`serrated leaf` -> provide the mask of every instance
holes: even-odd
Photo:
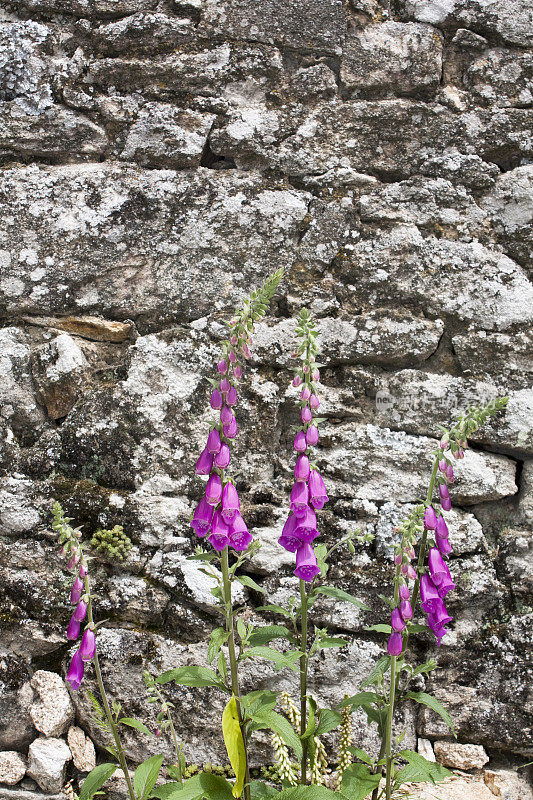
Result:
[[[234,797],[240,797],[243,789],[246,772],[246,755],[244,742],[241,727],[239,721],[238,707],[236,697],[232,696],[225,708],[222,715],[222,727],[224,740],[230,763],[235,773],[236,779],[232,792]]]
[[[282,800],[346,800],[346,795],[339,792],[334,792],[322,786],[316,785],[307,785],[288,788],[281,791],[278,796]]]
[[[316,640],[317,648],[322,649],[332,648],[337,647],[342,647],[346,646],[348,642],[344,638],[340,637],[334,637],[322,636]]]
[[[391,656],[385,655],[380,657],[369,675],[361,684],[361,688],[377,683],[390,666],[391,660]]]
[[[83,782],[83,785],[79,794],[79,800],[90,800],[118,768],[118,764],[105,763],[97,766],[89,773]]]
[[[409,763],[395,775],[394,785],[397,787],[406,782],[429,782],[434,785],[439,781],[451,776],[451,772],[438,763],[428,761],[421,755],[413,751],[407,750],[400,751],[400,756]]]
[[[342,601],[348,602],[363,610],[368,611],[370,610],[368,606],[359,600],[343,590],[333,586],[320,586],[313,590],[313,593],[317,593],[326,595]]]
[[[156,783],[163,760],[163,755],[154,755],[138,766],[134,773],[133,784],[136,795],[138,800],[145,800],[150,794]]]
[[[343,700],[336,708],[343,708],[351,706],[354,709],[361,707],[365,708],[370,707],[379,702],[380,698],[378,694],[373,692],[361,692]]]
[[[453,721],[450,715],[443,705],[433,696],[424,692],[409,692],[404,695],[404,699],[412,699],[421,704],[423,704],[430,708],[438,714],[443,720],[455,736]]]
[[[392,630],[392,626],[385,624],[377,624],[365,627],[364,630],[371,632],[372,631],[387,634],[391,634]]]
[[[291,618],[291,614],[287,610],[282,607],[278,605],[274,605],[270,604],[271,605],[261,606],[257,608],[256,607],[256,611],[268,611],[282,615],[286,617]]]
[[[153,736],[155,734],[149,730],[145,724],[133,718],[121,718],[117,721],[120,723],[136,729],[146,734]]]
[[[279,791],[273,787],[260,781],[251,781],[250,788],[251,796],[252,800],[269,800],[279,794]]]
[[[278,669],[288,668],[296,672],[297,668],[296,663],[302,655],[299,651],[290,651],[290,653],[281,653],[273,648],[257,646],[258,647],[253,647],[246,651],[245,657],[257,658],[256,657],[264,658],[273,662]]]
[[[365,764],[356,763],[349,766],[343,773],[341,784],[341,791],[350,800],[362,800],[372,793],[375,788],[379,785],[381,778],[381,774],[373,774],[368,766]]]
[[[349,752],[361,761],[369,765],[373,765],[373,760],[368,753],[360,748],[349,746],[348,748]]]
[[[217,656],[221,647],[228,639],[229,635],[224,628],[219,627],[213,630],[211,634],[208,647],[207,660],[208,664],[211,664]]]
[[[253,716],[253,714],[274,709],[277,702],[277,694],[270,690],[257,690],[241,696],[241,702],[249,716]]]
[[[319,713],[319,721],[316,730],[315,735],[320,736],[326,733],[337,728],[342,723],[342,715],[336,711],[331,709],[322,709]]]
[[[254,630],[249,639],[250,646],[260,646],[265,645],[274,640],[280,638],[286,639],[292,643],[295,643],[295,638],[286,626],[280,625],[274,625],[270,626],[265,626]]]
[[[287,745],[293,749],[297,758],[301,760],[302,754],[302,747],[300,739],[286,718],[271,709],[254,714],[251,728],[256,730],[263,729],[270,729],[279,735]]]
[[[228,691],[215,672],[207,667],[195,666],[185,666],[167,671],[156,678],[156,683],[163,684],[173,681],[180,685],[191,687],[206,687],[211,686],[216,687],[224,691]]]
[[[181,783],[174,782],[158,786],[153,790],[152,796],[165,800],[202,800],[207,797],[211,800],[233,800],[232,788],[228,781],[221,777],[208,773],[201,773]]]
[[[252,589],[257,592],[264,594],[266,593],[266,590],[258,584],[253,579],[246,575],[241,575],[236,577],[236,580],[244,586]]]

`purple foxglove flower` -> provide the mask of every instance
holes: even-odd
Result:
[[[298,387],[301,385],[302,381],[301,376],[298,374],[296,374],[293,379],[292,384],[294,387]]]
[[[248,529],[241,515],[237,512],[229,527],[229,542],[232,548],[237,551],[244,551],[247,549],[253,538]]]
[[[226,395],[226,404],[231,407],[235,405],[237,401],[237,394],[236,390],[234,386],[232,386],[229,390]]]
[[[154,731],[154,736],[157,738],[161,736],[162,734],[162,732],[160,728],[158,727],[156,727]]]
[[[210,432],[208,436],[206,447],[205,449],[211,454],[215,455],[220,451],[221,445],[221,441],[219,431],[214,427]]]
[[[242,345],[241,350],[241,351],[245,358],[250,359],[251,357],[251,353],[249,348],[247,344],[246,343]]]
[[[461,448],[460,447],[457,451],[453,452],[454,459],[455,458],[459,460],[463,458],[464,458],[464,450]]]
[[[95,655],[96,643],[95,632],[91,629],[87,627],[83,634],[79,651],[83,661],[88,661],[93,659]]]
[[[67,569],[72,569],[78,564],[79,560],[79,556],[77,552],[74,552],[71,556],[71,557],[67,565]]]
[[[312,373],[312,377],[313,381],[318,382],[319,382],[320,378],[320,373],[318,369],[314,369],[314,370]]]
[[[409,563],[407,570],[407,577],[411,580],[416,580],[417,574],[415,568],[411,565]]]
[[[298,548],[296,552],[296,568],[294,571],[295,576],[307,582],[311,582],[315,576],[319,574],[320,570],[318,566],[316,556],[312,545],[308,542],[303,542]]]
[[[428,616],[428,624],[433,629],[442,627],[453,619],[448,613],[442,600],[440,599]]]
[[[79,571],[79,575],[82,579],[87,576],[88,572],[87,565],[84,561],[80,564]]]
[[[409,600],[410,596],[410,591],[407,585],[406,584],[402,584],[399,588],[399,595],[402,600]]]
[[[446,557],[454,551],[448,539],[446,538],[439,538],[437,537],[436,541],[438,549],[442,556]]]
[[[446,566],[440,553],[437,548],[433,547],[429,551],[428,561],[431,579],[437,588],[446,575]]]
[[[312,502],[313,508],[317,511],[322,510],[325,504],[325,502],[321,500],[314,499]]]
[[[440,483],[439,488],[441,505],[444,510],[449,511],[451,508],[451,501],[448,489],[446,485]]]
[[[409,564],[407,563],[402,563],[401,568],[401,574],[406,575],[407,575],[409,568]]]
[[[234,346],[238,344],[238,338],[234,333],[230,338],[230,343],[233,347]]]
[[[403,552],[399,551],[394,554],[394,560],[393,558],[394,564],[399,567],[402,563],[403,558],[402,553]]]
[[[240,506],[238,494],[234,485],[229,481],[224,487],[222,495],[221,510],[222,515],[226,523],[230,524],[238,511]]]
[[[80,622],[84,620],[87,612],[87,604],[82,600],[80,600],[75,610],[73,615],[74,619]]]
[[[422,576],[420,582],[420,590],[421,606],[425,613],[430,613],[434,607],[436,607],[439,598],[439,594],[437,588],[429,575],[425,573]]]
[[[454,471],[452,466],[451,464],[447,466],[446,473],[448,479],[451,484],[455,481],[454,475]]]
[[[221,499],[222,493],[222,484],[220,476],[217,473],[212,474],[207,483],[205,493],[205,498],[207,503],[212,506],[217,506]]]
[[[223,403],[223,398],[221,393],[218,389],[214,389],[211,394],[210,401],[211,408],[215,410],[221,410]]]
[[[449,531],[445,520],[443,516],[440,514],[437,520],[436,533],[437,540],[439,538],[443,538],[447,539],[449,536]]]
[[[230,425],[235,418],[233,413],[231,409],[226,405],[224,405],[221,411],[220,416],[221,421],[223,425]]]
[[[204,497],[202,499],[195,510],[192,521],[189,523],[199,537],[205,537],[210,529],[213,516],[213,508]]]
[[[306,385],[302,388],[300,398],[304,401],[310,400],[309,399],[311,395],[311,391],[308,385]]]
[[[446,435],[442,437],[440,443],[440,447],[442,450],[446,450],[448,446],[448,436]]]
[[[315,394],[312,394],[309,400],[309,404],[312,410],[316,410],[320,407],[320,402],[318,398]]]
[[[225,394],[230,391],[231,385],[229,381],[226,377],[225,377],[220,380],[219,384],[219,388],[222,393]]]
[[[76,604],[79,602],[83,588],[83,581],[77,576],[71,589],[70,600],[71,604]]]
[[[305,542],[312,542],[318,534],[316,522],[316,513],[310,508],[308,506],[304,514],[298,518],[298,523],[295,532],[300,539]]]
[[[437,639],[437,644],[440,648],[442,638],[449,632],[444,626],[437,626],[434,622],[430,621],[430,617],[428,617],[428,625],[432,630]]]
[[[447,463],[445,459],[441,459],[438,463],[438,467],[441,472],[446,473],[447,467]]]
[[[224,359],[222,359],[218,361],[217,365],[217,369],[218,373],[222,375],[226,374],[228,367],[227,361]]]
[[[207,449],[204,449],[201,454],[196,463],[195,467],[195,471],[197,475],[209,475],[212,469],[213,465],[213,454],[208,452]]]
[[[302,408],[301,413],[301,418],[303,423],[310,423],[312,420],[312,413],[309,407],[307,406],[306,406]]]
[[[435,530],[437,523],[437,519],[435,510],[430,506],[425,509],[424,518],[424,525],[426,529],[431,530]]]
[[[291,501],[291,510],[295,515],[299,516],[303,515],[308,507],[309,493],[307,484],[303,481],[296,481],[292,488],[290,497]]]
[[[235,378],[235,379],[240,380],[242,377],[242,369],[239,364],[234,364],[232,369],[232,373]]]
[[[220,450],[217,454],[214,459],[213,465],[218,468],[222,469],[226,468],[229,464],[231,459],[231,454],[228,445],[225,443],[223,443]]]
[[[229,354],[229,360],[231,363],[235,363],[237,359],[235,352],[232,349]]]
[[[405,628],[405,623],[403,619],[399,609],[395,608],[391,614],[391,625],[394,631],[399,632],[403,631]]]
[[[208,540],[215,550],[219,552],[225,549],[229,542],[229,528],[227,524],[224,520],[220,512],[217,509],[214,514],[212,528]]]
[[[223,426],[223,431],[225,438],[232,439],[236,437],[238,430],[237,422],[234,416],[232,420],[229,424]]]
[[[80,630],[80,622],[72,616],[69,623],[67,630],[67,639],[72,640],[77,640]]]
[[[297,434],[294,440],[293,446],[295,451],[302,453],[306,451],[307,445],[306,436],[303,430],[300,430]]]
[[[71,687],[74,691],[78,690],[82,680],[84,672],[84,663],[81,657],[79,648],[74,654],[70,664],[66,679],[70,683]]]
[[[445,564],[446,571],[443,579],[438,587],[438,592],[440,597],[443,598],[446,596],[449,591],[455,589],[455,585],[451,577],[448,566]]]
[[[294,471],[296,481],[305,481],[309,478],[310,472],[309,458],[305,455],[300,455],[297,459]]]
[[[309,425],[306,432],[306,438],[308,446],[314,446],[318,443],[319,437],[319,433],[317,428],[313,425]]]
[[[310,500],[313,506],[317,507],[316,503],[321,504],[321,509],[328,500],[325,484],[320,474],[316,469],[310,470],[308,486],[309,484],[309,492]]]
[[[402,634],[399,632],[393,632],[390,636],[388,641],[387,650],[389,655],[393,656],[397,656],[401,655],[403,647],[403,643]]]
[[[413,616],[413,611],[409,600],[402,600],[400,604],[400,611],[402,618],[406,621],[411,620]]]
[[[285,523],[280,538],[278,539],[278,543],[289,552],[295,553],[301,543],[300,538],[296,536],[295,531],[298,523],[298,519],[294,514],[290,514]]]

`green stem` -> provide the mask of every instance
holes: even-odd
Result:
[[[235,642],[231,590],[231,582],[229,574],[228,547],[221,552],[221,567],[222,569],[225,611],[226,630],[228,634],[228,646],[230,661],[231,685],[233,694],[237,701],[237,707],[239,722],[243,739],[245,753],[246,767],[246,772],[244,790],[244,796],[247,800],[251,800],[250,779],[246,735],[243,723],[240,696],[238,677],[238,667],[235,648]]]
[[[95,671],[96,680],[102,701],[102,703],[107,721],[112,733],[120,766],[123,772],[127,787],[130,800],[137,800],[130,776],[123,748],[118,732],[109,704],[101,672],[97,651],[95,651],[95,655],[93,660]],[[94,626],[92,610],[92,601],[89,584],[87,575],[84,578],[85,590],[88,597],[88,620],[89,626]]]
[[[302,655],[300,659],[300,736],[303,736],[307,727],[307,671],[308,667],[307,650],[307,627],[308,601],[305,582],[300,578],[301,612],[301,647]],[[301,778],[300,783],[304,785],[307,783],[308,740],[306,738],[302,743]]]
[[[386,800],[391,800],[392,768],[393,770],[392,749],[392,730],[394,713],[396,680],[396,657],[392,655],[391,660],[390,696],[387,720],[386,737]]]
[[[170,710],[167,709],[167,719],[168,719],[172,735],[175,749],[177,757],[177,764],[180,784],[183,781],[182,767],[181,760],[181,747],[178,741],[175,729],[173,723],[171,715]]]

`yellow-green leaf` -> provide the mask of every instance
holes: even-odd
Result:
[[[236,696],[232,696],[225,708],[222,717],[222,726],[224,739],[230,762],[235,773],[236,779],[233,789],[233,793],[234,797],[238,797],[242,794],[246,771],[246,759],[244,743],[239,720]]]

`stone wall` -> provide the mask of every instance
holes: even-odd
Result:
[[[331,702],[355,691],[383,643],[364,627],[382,615],[377,594],[389,591],[392,527],[422,494],[439,423],[447,423],[470,404],[509,393],[508,412],[478,434],[460,467],[453,493],[453,630],[437,653],[430,636],[420,635],[418,655],[434,653],[440,666],[431,683],[454,717],[460,742],[485,746],[493,759],[522,759],[531,753],[531,688],[527,657],[533,593],[530,526],[533,514],[531,339],[532,139],[531,53],[533,16],[529,0],[258,0],[3,0],[0,4],[0,193],[4,220],[0,232],[0,467],[0,616],[3,654],[0,661],[0,748],[24,753],[38,734],[31,714],[37,670],[62,673],[67,655],[68,577],[52,544],[50,502],[57,497],[88,538],[97,527],[121,524],[135,545],[122,566],[99,556],[92,562],[105,676],[128,716],[151,714],[141,682],[142,667],[161,670],[203,658],[203,640],[216,616],[209,584],[188,556],[194,543],[187,521],[201,488],[192,471],[207,424],[208,381],[225,319],[242,295],[280,265],[287,277],[256,337],[255,354],[237,414],[241,429],[233,464],[247,520],[264,545],[248,569],[275,600],[293,592],[292,561],[275,543],[287,505],[294,394],[288,388],[295,313],[306,304],[318,319],[323,368],[325,422],[319,455],[332,502],[321,515],[323,539],[330,542],[355,527],[377,534],[372,546],[340,554],[331,578],[377,608],[374,616],[329,600],[315,609],[315,621],[349,634],[350,644],[340,655],[329,653],[313,667],[312,686],[320,700]],[[217,729],[222,700],[215,692],[171,689],[188,756],[198,762],[225,758]],[[446,738],[447,731],[433,714],[406,709],[407,743]],[[76,720],[101,746],[101,733],[85,717],[89,701],[85,685],[71,700]],[[254,671],[263,686],[294,687],[294,677],[260,664]],[[161,747],[132,731],[126,735],[133,760]],[[255,762],[272,757],[265,738],[255,750]],[[372,748],[374,737],[356,731],[357,741]]]

